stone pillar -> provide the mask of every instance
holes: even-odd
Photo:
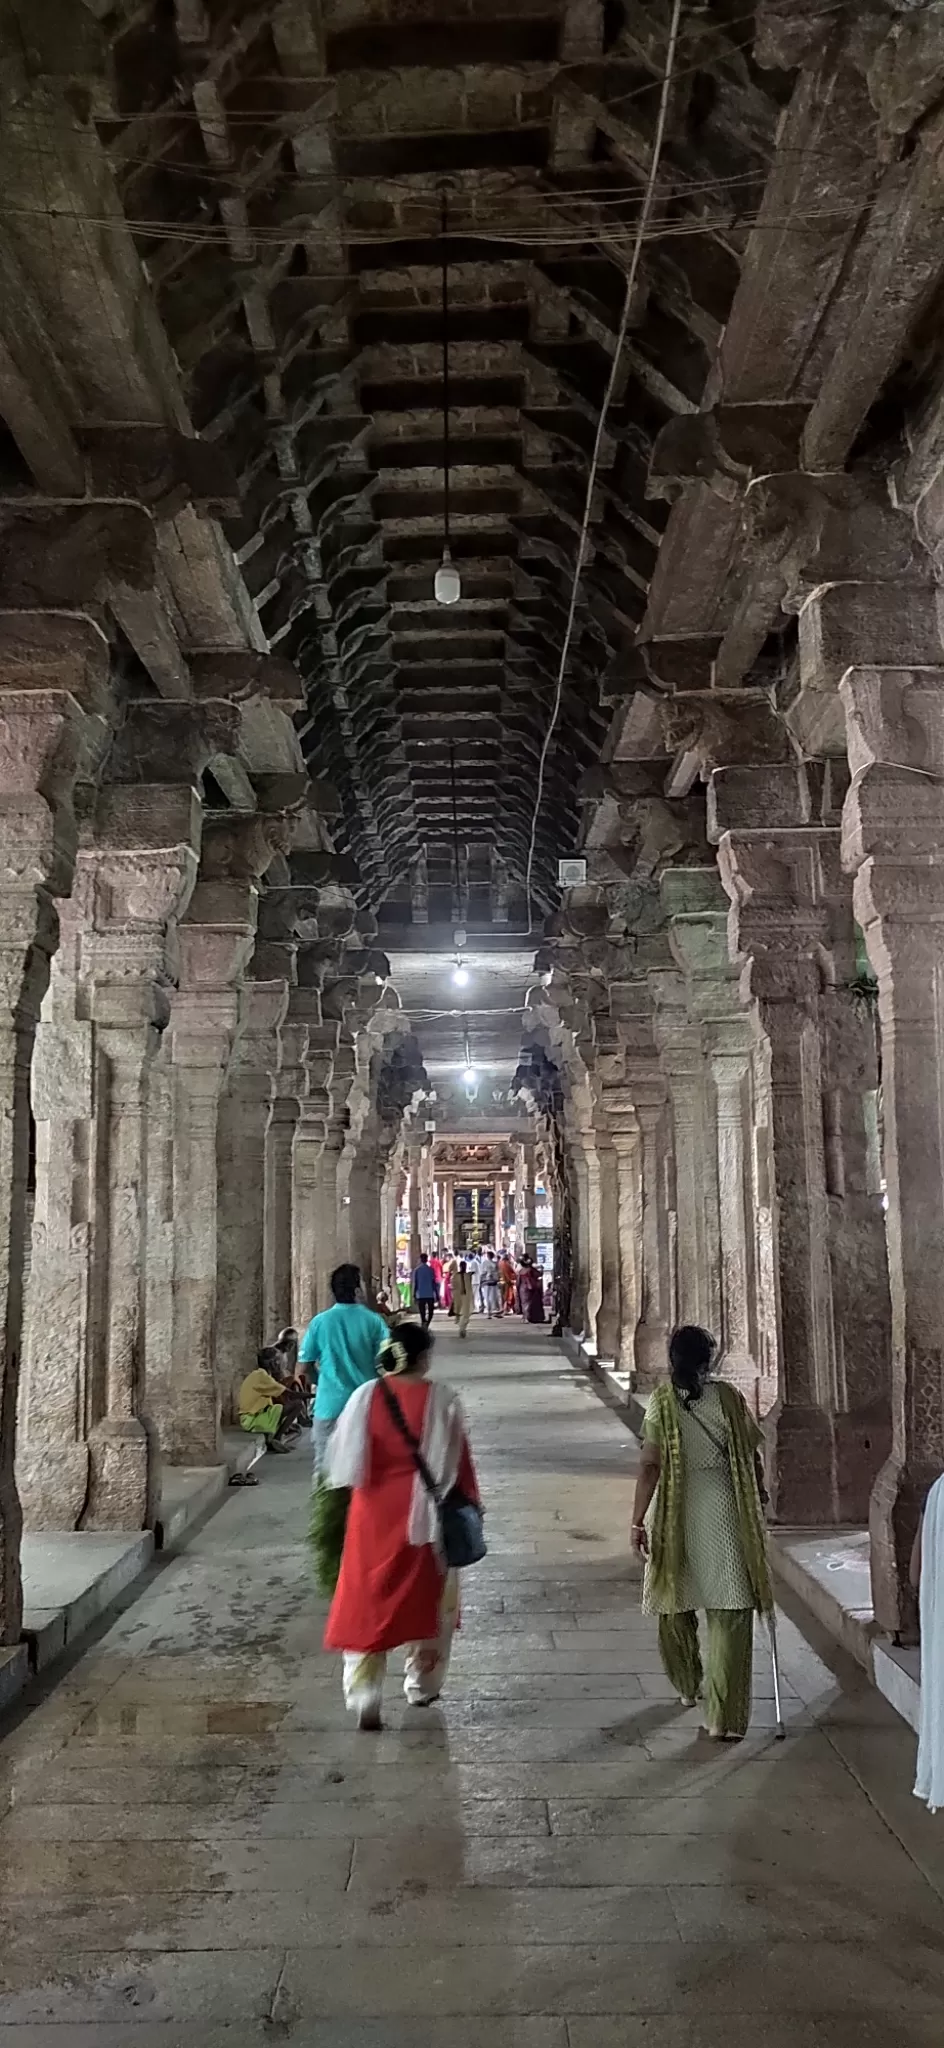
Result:
[[[740,1007],[737,970],[730,962],[727,943],[728,903],[715,865],[710,868],[690,868],[663,876],[662,897],[669,914],[668,942],[685,980],[687,1013],[705,1054],[706,1141],[702,1164],[704,1233],[712,1330],[721,1344],[721,1371],[739,1386],[755,1412],[759,1412],[758,1368],[753,1348],[754,1259],[748,1220],[751,1191],[749,1187],[753,1036],[751,1022]]]
[[[342,1243],[342,1225],[339,1188],[339,1172],[346,1134],[346,1121],[334,1112],[327,1122],[324,1145],[318,1160],[314,1222],[316,1253],[316,1298],[318,1311],[331,1306],[330,1276],[335,1267],[349,1256],[346,1243]]]
[[[616,1155],[618,1260],[619,1264],[619,1339],[615,1359],[621,1371],[633,1374],[636,1368],[635,1353],[636,1334],[641,1312],[641,1216],[640,1212],[641,1132],[635,1112],[623,1094],[608,1110],[612,1144]]]
[[[320,1307],[327,1306],[327,1276],[332,1268],[325,1264],[321,1217],[323,1160],[331,1108],[330,1088],[338,1042],[338,1026],[309,1021],[306,1059],[306,1089],[300,1100],[300,1115],[293,1143],[292,1174],[292,1320],[301,1332]],[[336,1166],[334,1172],[336,1202]]]
[[[638,1385],[642,1389],[650,1389],[666,1376],[670,1312],[667,1177],[667,1112],[664,1083],[660,1075],[648,1081],[637,1078],[631,1085],[641,1137],[641,1262],[639,1319],[635,1330],[634,1353]]]
[[[594,1149],[597,1161],[599,1257],[600,1263],[599,1299],[594,1328],[597,1356],[617,1363],[620,1359],[622,1342],[619,1161],[608,1127],[601,1121],[597,1123]]]
[[[259,819],[234,816],[205,824],[200,878],[179,931],[180,986],[171,1003],[170,1039],[174,1090],[174,1145],[173,1168],[174,1244],[173,1328],[170,1385],[163,1390],[163,1412],[159,1420],[162,1447],[169,1462],[212,1465],[221,1461],[221,1400],[216,1368],[216,1327],[218,1252],[217,1153],[219,1102],[240,1022],[240,985],[253,948],[258,894],[255,878],[272,856]]]
[[[670,1096],[674,1142],[677,1237],[675,1260],[678,1322],[702,1325],[717,1334],[719,1315],[717,1259],[712,1257],[717,1241],[715,1197],[716,1177],[714,1134],[707,1113],[707,1077],[700,1027],[689,1014],[684,976],[671,971],[658,971],[651,976],[655,1005],[655,1031]]]
[[[201,812],[192,786],[103,787],[85,829],[90,843],[78,854],[75,892],[64,917],[67,942],[51,984],[34,1083],[37,1142],[36,1253],[27,1345],[19,1465],[26,1520],[34,1528],[141,1528],[154,1523],[159,1478],[146,1392],[148,1220],[152,1067],[169,1013],[170,955],[177,918],[189,899],[196,874]],[[78,1113],[68,1130],[61,1128],[60,1078],[65,1081],[65,1105]]]
[[[265,1158],[265,1275],[264,1318],[267,1341],[272,1342],[280,1330],[292,1321],[293,1184],[293,1148],[300,1115],[300,1101],[306,1084],[305,1063],[308,1039],[307,1025],[292,1020],[291,1014],[280,1030],[281,1059],[275,1079],[274,1097],[266,1135]]]
[[[379,1285],[381,1226],[380,1214],[381,1192],[385,1163],[378,1153],[376,1135],[368,1126],[362,1134],[350,1174],[350,1236],[351,1258],[360,1268],[367,1294],[372,1298]]]
[[[536,1242],[535,1150],[533,1141],[525,1141],[523,1148],[524,1184],[524,1246],[533,1246]]]
[[[514,1225],[516,1249],[526,1249],[525,1186],[525,1147],[522,1143],[517,1146],[515,1168],[515,1198]]]
[[[420,1185],[421,1152],[419,1139],[413,1139],[410,1144],[408,1157],[409,1161],[409,1219],[410,1237],[409,1258],[411,1274],[415,1269],[422,1248],[421,1229],[421,1208]]]
[[[218,1262],[217,1267],[216,1367],[225,1422],[236,1421],[235,1398],[243,1376],[254,1367],[257,1350],[276,1333],[268,1331],[264,1308],[264,1265],[266,1137],[280,1057],[280,1029],[287,1011],[289,991],[286,981],[248,981],[239,991],[236,1039],[219,1107],[217,1138]]]
[[[852,781],[843,812],[842,845],[844,867],[854,878],[855,910],[878,981],[891,1316],[892,1449],[875,1482],[870,1519],[876,1619],[883,1628],[909,1638],[915,1627],[914,1603],[907,1581],[907,1562],[923,1492],[944,1468],[944,1130],[939,1108],[944,1092],[944,1044],[941,995],[944,981],[944,654],[939,666],[907,669],[851,667],[842,680]],[[938,627],[931,596],[912,626],[924,620],[930,649]]]
[[[435,1248],[434,1198],[433,1194],[434,1182],[434,1159],[432,1142],[428,1141],[422,1147],[420,1170],[421,1232],[422,1248],[432,1253]]]
[[[571,1327],[576,1335],[581,1336],[587,1331],[590,1288],[590,1236],[589,1219],[590,1191],[586,1155],[578,1139],[572,1133],[569,1148],[571,1230],[572,1250]]]
[[[82,702],[94,702],[107,677],[107,648],[102,640],[100,648],[79,649],[68,689],[11,689],[10,676],[24,681],[22,666],[0,671],[0,1340],[0,1644],[19,1642],[23,1607],[20,1566],[21,1509],[15,1479],[16,1418],[21,1348],[29,1138],[29,1076],[34,1037],[59,932],[54,897],[69,893],[75,844],[71,797],[82,730]]]
[[[758,1405],[758,1367],[753,1355],[751,1303],[753,1276],[747,1209],[748,1167],[744,1136],[750,1112],[751,1049],[743,1043],[743,1026],[734,1025],[729,1043],[721,1026],[714,1034],[709,1064],[715,1088],[719,1201],[722,1369],[725,1376],[739,1385],[756,1413]]]
[[[495,1246],[497,1250],[501,1250],[503,1235],[504,1183],[500,1177],[496,1177],[494,1188],[494,1230]]]
[[[93,1142],[93,1027],[89,1018],[76,1016],[76,952],[81,919],[70,904],[64,906],[61,947],[55,957],[35,1037],[31,1081],[36,1153],[30,1287],[24,1320],[23,1361],[18,1410],[17,1479],[26,1527],[75,1531],[84,1513],[89,1491],[88,1383],[95,1213],[95,1150]]]
[[[857,1022],[847,982],[854,951],[851,893],[840,872],[838,832],[832,823],[831,779],[817,766],[717,772],[712,781],[713,828],[719,835],[719,866],[731,903],[731,953],[743,959],[742,998],[753,1004],[769,1048],[770,1127],[775,1189],[773,1248],[779,1312],[780,1397],[768,1419],[773,1507],[781,1521],[823,1523],[861,1519],[889,1440],[888,1317],[879,1198],[864,1195],[864,1137],[844,1154],[841,1132],[858,1124],[864,1135],[865,1095],[871,1080],[867,1021]],[[841,1018],[846,1056],[859,1047],[844,1076],[838,1075],[836,1027]],[[847,1107],[837,1105],[836,1089],[849,1095]],[[811,821],[797,826],[776,823],[793,817]]]

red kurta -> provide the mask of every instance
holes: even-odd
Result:
[[[340,1576],[326,1626],[325,1648],[375,1653],[437,1638],[444,1577],[440,1562],[431,1546],[411,1546],[406,1535],[416,1468],[408,1446],[394,1425],[381,1394],[376,1389],[370,1403],[366,1481],[353,1492],[347,1523]],[[421,1440],[430,1387],[427,1381],[398,1380],[390,1387],[415,1437]],[[478,1487],[468,1443],[463,1443],[457,1482],[469,1497],[478,1501]]]

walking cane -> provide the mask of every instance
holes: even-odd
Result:
[[[778,1651],[775,1613],[772,1609],[767,1618],[771,1653],[776,1721],[776,1741],[785,1741],[786,1733],[782,1710]]]

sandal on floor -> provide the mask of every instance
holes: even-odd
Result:
[[[256,1487],[260,1481],[253,1471],[243,1472],[235,1472],[229,1476],[228,1485],[233,1488]]]

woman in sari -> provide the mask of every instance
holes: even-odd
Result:
[[[545,1322],[544,1299],[544,1278],[542,1269],[527,1254],[523,1260],[518,1281],[518,1295],[521,1314],[530,1324]]]
[[[632,1545],[646,1560],[643,1611],[659,1616],[659,1647],[665,1671],[686,1706],[704,1694],[707,1734],[714,1740],[739,1741],[746,1733],[751,1711],[754,1612],[769,1613],[774,1605],[767,1559],[760,1461],[761,1432],[737,1388],[710,1375],[715,1343],[706,1331],[688,1325],[675,1331],[669,1343],[670,1381],[655,1389],[647,1406],[633,1517]],[[703,1671],[697,1619],[699,1609],[707,1618],[706,1663]]]
[[[502,1250],[499,1260],[499,1283],[501,1291],[502,1314],[514,1314],[517,1309],[516,1276],[514,1263],[507,1250]]]
[[[411,1705],[429,1705],[439,1697],[446,1675],[459,1609],[457,1572],[447,1569],[441,1553],[439,1515],[416,1466],[407,1433],[415,1439],[441,1498],[457,1484],[471,1501],[479,1503],[478,1487],[460,1403],[451,1387],[427,1379],[433,1343],[428,1328],[404,1323],[397,1330],[381,1362],[391,1361],[391,1372],[351,1396],[330,1442],[326,1479],[329,1487],[352,1489],[339,1577],[326,1628],[325,1648],[342,1651],[344,1699],[363,1730],[379,1730],[388,1651],[406,1646],[405,1695]]]

